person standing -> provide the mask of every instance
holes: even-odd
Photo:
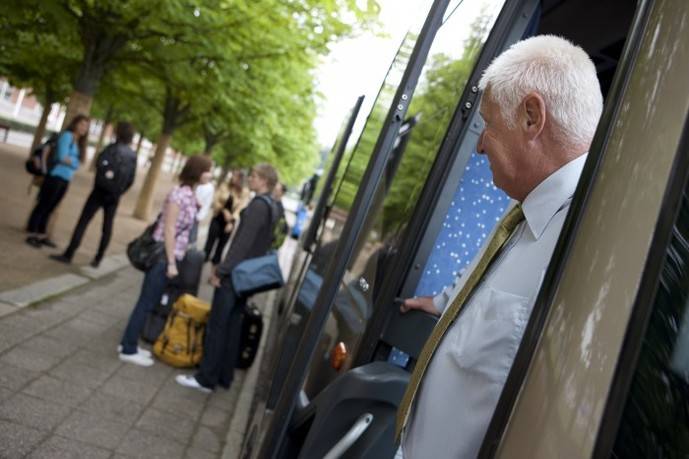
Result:
[[[479,138],[477,152],[488,157],[495,184],[515,201],[480,253],[456,283],[434,298],[422,297],[405,300],[400,310],[419,309],[441,317],[419,355],[398,412],[397,431],[401,436],[401,448],[396,455],[405,459],[476,457],[518,349],[544,276],[564,222],[602,110],[603,100],[595,66],[584,50],[559,36],[543,35],[526,39],[513,45],[494,60],[483,74],[478,86],[483,92],[479,110],[486,124]]]
[[[138,340],[148,314],[160,301],[168,281],[178,276],[178,265],[183,258],[189,245],[191,229],[195,222],[198,207],[194,190],[212,166],[210,158],[203,156],[194,156],[188,159],[179,176],[179,184],[168,193],[153,233],[153,238],[164,245],[164,256],[153,265],[145,274],[139,298],[130,316],[118,349],[120,360],[142,366],[152,366],[153,362],[150,352],[138,347]]]
[[[241,213],[240,222],[231,245],[223,262],[219,264],[208,281],[215,287],[209,320],[206,326],[203,355],[199,369],[195,375],[179,375],[175,378],[178,384],[208,393],[218,385],[229,388],[233,380],[234,366],[238,356],[241,324],[241,314],[240,299],[233,288],[231,280],[232,270],[241,262],[247,259],[263,256],[270,250],[272,239],[272,226],[276,210],[270,196],[278,180],[277,173],[270,164],[259,164],[254,167],[249,177],[249,188],[256,195]]]
[[[198,210],[196,218],[196,223],[193,227],[190,242],[195,245],[198,235],[198,229],[199,225],[207,216],[210,210],[215,192],[215,187],[212,181],[212,172],[208,171],[201,182],[196,188],[195,193],[199,209]]]
[[[55,247],[54,243],[48,239],[46,232],[48,222],[52,214],[64,197],[75,172],[85,159],[90,119],[86,116],[79,114],[69,124],[66,130],[60,134],[50,169],[43,180],[36,204],[30,216],[27,229],[29,234],[25,242],[35,248],[39,248],[45,245]]]
[[[213,204],[214,216],[211,222],[204,250],[206,261],[210,260],[214,266],[220,263],[224,249],[231,235],[240,212],[244,207],[248,200],[248,192],[244,187],[244,173],[240,170],[234,170],[229,181],[229,186],[224,184],[220,186],[214,200]]]
[[[130,147],[134,134],[134,127],[128,122],[119,122],[116,127],[116,141],[104,149],[100,154],[97,161],[94,186],[84,206],[71,238],[69,245],[62,254],[49,255],[52,259],[65,263],[70,263],[82,240],[85,231],[92,218],[99,209],[103,208],[103,223],[100,243],[96,254],[91,262],[91,266],[95,268],[100,265],[112,235],[113,224],[120,198],[131,186],[135,180],[137,161],[136,154]]]

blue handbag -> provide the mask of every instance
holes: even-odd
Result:
[[[284,281],[276,252],[271,252],[264,256],[248,259],[241,262],[232,270],[231,275],[232,285],[236,293],[240,296],[247,297],[255,294],[282,287],[284,285]]]

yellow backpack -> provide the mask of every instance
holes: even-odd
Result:
[[[185,294],[180,296],[173,306],[163,331],[156,341],[153,350],[155,355],[162,361],[172,366],[181,368],[196,366],[202,358],[204,332],[210,309],[210,305],[191,295]]]

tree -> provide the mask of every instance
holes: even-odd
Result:
[[[78,63],[77,57],[70,48],[68,40],[62,39],[54,33],[43,30],[39,33],[31,33],[26,31],[41,27],[46,21],[44,16],[35,12],[21,12],[10,15],[0,14],[0,74],[6,77],[13,86],[31,89],[31,93],[39,100],[43,109],[32,143],[31,151],[40,143],[45,134],[47,121],[52,105],[63,101],[69,93],[69,78]]]

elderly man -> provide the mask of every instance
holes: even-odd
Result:
[[[478,152],[488,156],[495,184],[516,201],[464,275],[438,296],[407,299],[401,310],[418,309],[442,316],[421,352],[399,410],[397,427],[402,436],[399,454],[406,458],[467,458],[476,456],[516,353],[546,269],[560,232],[602,110],[602,97],[594,65],[586,53],[566,40],[555,36],[537,36],[517,43],[494,60],[484,73],[479,85],[484,92],[480,109],[485,125],[477,146]]]

